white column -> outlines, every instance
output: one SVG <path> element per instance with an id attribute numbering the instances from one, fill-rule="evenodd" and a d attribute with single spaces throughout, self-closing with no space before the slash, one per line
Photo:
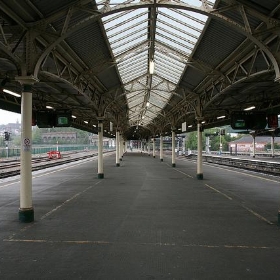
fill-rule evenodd
<path id="1" fill-rule="evenodd" d="M 103 179 L 104 178 L 103 165 L 103 120 L 99 119 L 101 120 L 98 120 L 98 177 L 99 179 Z"/>
<path id="2" fill-rule="evenodd" d="M 124 153 L 128 152 L 127 151 L 127 141 L 124 141 Z"/>
<path id="3" fill-rule="evenodd" d="M 116 131 L 116 138 L 115 142 L 116 152 L 116 166 L 118 167 L 120 166 L 120 162 L 119 149 L 119 131 Z"/>
<path id="4" fill-rule="evenodd" d="M 34 222 L 34 211 L 32 199 L 32 93 L 31 89 L 32 85 L 38 80 L 31 76 L 23 76 L 15 78 L 23 85 L 23 90 L 21 100 L 21 158 L 20 187 L 20 197 L 19 220 L 22 222 Z"/>
<path id="5" fill-rule="evenodd" d="M 274 159 L 275 154 L 274 143 L 274 135 L 272 135 L 271 138 L 271 155 Z"/>
<path id="6" fill-rule="evenodd" d="M 153 158 L 155 158 L 155 143 L 156 139 L 154 137 L 153 139 Z"/>
<path id="7" fill-rule="evenodd" d="M 163 137 L 164 136 L 160 135 L 160 161 L 163 161 Z"/>
<path id="8" fill-rule="evenodd" d="M 172 167 L 176 167 L 175 156 L 175 131 L 172 131 Z"/>
<path id="9" fill-rule="evenodd" d="M 253 135 L 253 158 L 255 158 L 256 147 L 255 136 L 253 133 L 252 137 Z"/>
<path id="10" fill-rule="evenodd" d="M 126 149 L 126 141 L 124 139 L 123 137 L 122 141 L 123 151 L 123 157 L 126 151 L 125 147 Z"/>
<path id="11" fill-rule="evenodd" d="M 147 143 L 148 147 L 147 145 L 148 150 L 148 154 L 150 157 L 150 139 L 149 137 Z"/>
<path id="12" fill-rule="evenodd" d="M 119 151 L 120 161 L 122 161 L 123 153 L 122 137 L 122 136 L 123 135 L 119 134 Z"/>
<path id="13" fill-rule="evenodd" d="M 222 153 L 222 132 L 221 134 L 222 129 L 220 127 L 220 137 L 219 150 L 220 156 Z"/>
<path id="14" fill-rule="evenodd" d="M 197 179 L 203 180 L 202 161 L 202 126 L 200 122 L 198 122 L 197 125 Z"/>

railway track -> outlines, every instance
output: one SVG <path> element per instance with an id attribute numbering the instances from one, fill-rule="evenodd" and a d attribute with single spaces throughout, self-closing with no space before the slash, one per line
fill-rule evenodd
<path id="1" fill-rule="evenodd" d="M 280 176 L 280 162 L 275 159 L 271 158 L 272 159 L 256 159 L 242 158 L 226 156 L 219 156 L 203 155 L 202 159 L 205 163 L 209 164 L 226 166 L 245 170 L 249 170 L 255 172 L 260 172 L 264 174 L 267 174 L 276 176 Z M 188 160 L 197 161 L 197 155 L 193 155 L 183 156 L 182 157 Z"/>
<path id="2" fill-rule="evenodd" d="M 32 158 L 32 171 L 35 171 L 60 165 L 77 161 L 89 158 L 96 157 L 98 156 L 97 152 L 86 151 L 88 152 L 72 152 L 64 153 L 61 159 L 49 159 L 47 155 L 46 156 L 36 157 Z M 0 162 L 0 179 L 1 179 L 17 175 L 21 174 L 20 173 L 20 160 L 18 159 L 13 159 L 9 160 L 4 160 Z M 103 153 L 108 153 L 112 152 L 111 150 L 110 151 L 106 151 Z"/>

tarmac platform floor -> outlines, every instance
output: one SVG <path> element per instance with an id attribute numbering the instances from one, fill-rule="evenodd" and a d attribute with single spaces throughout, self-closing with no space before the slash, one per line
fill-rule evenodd
<path id="1" fill-rule="evenodd" d="M 204 180 L 196 180 L 196 165 L 186 159 L 177 160 L 176 168 L 171 167 L 170 158 L 165 158 L 163 162 L 146 154 L 136 153 L 126 153 L 119 168 L 115 163 L 115 154 L 107 155 L 104 159 L 104 179 L 98 179 L 96 170 L 97 164 L 96 160 L 87 160 L 34 173 L 33 182 L 33 199 L 35 215 L 35 222 L 27 224 L 18 222 L 19 192 L 19 181 L 17 177 L 0 181 L 0 279 L 118 279 L 122 280 L 153 279 L 280 279 L 280 231 L 277 225 L 277 216 L 280 200 L 279 178 L 265 176 L 219 167 L 204 165 Z"/>

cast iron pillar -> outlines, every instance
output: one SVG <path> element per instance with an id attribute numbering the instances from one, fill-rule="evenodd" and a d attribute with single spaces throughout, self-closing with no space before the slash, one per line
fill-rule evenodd
<path id="1" fill-rule="evenodd" d="M 201 180 L 203 179 L 202 162 L 202 130 L 202 125 L 200 121 L 198 121 L 197 124 L 197 158 L 197 179 Z"/>
<path id="2" fill-rule="evenodd" d="M 103 179 L 104 178 L 103 163 L 103 118 L 99 118 L 98 121 L 98 177 L 99 179 Z"/>
<path id="3" fill-rule="evenodd" d="M 176 131 L 172 130 L 172 167 L 176 167 L 175 156 L 175 132 Z"/>
<path id="4" fill-rule="evenodd" d="M 20 187 L 20 200 L 19 217 L 19 221 L 28 223 L 34 221 L 34 210 L 32 200 L 32 140 L 32 85 L 36 82 L 38 82 L 38 80 L 32 76 L 19 76 L 15 79 L 22 84 L 23 88 L 21 99 L 21 158 Z"/>

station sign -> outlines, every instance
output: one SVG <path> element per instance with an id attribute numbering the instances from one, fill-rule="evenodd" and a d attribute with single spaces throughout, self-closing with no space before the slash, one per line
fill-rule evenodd
<path id="1" fill-rule="evenodd" d="M 40 110 L 36 112 L 36 124 L 39 128 L 43 128 L 62 127 L 67 127 L 71 126 L 72 122 L 72 116 L 71 111 L 67 110 L 56 110 L 58 111 L 50 110 Z"/>
<path id="2" fill-rule="evenodd" d="M 258 130 L 266 128 L 267 122 L 266 112 L 251 111 L 236 111 L 231 114 L 231 125 L 232 129 L 245 129 Z"/>

